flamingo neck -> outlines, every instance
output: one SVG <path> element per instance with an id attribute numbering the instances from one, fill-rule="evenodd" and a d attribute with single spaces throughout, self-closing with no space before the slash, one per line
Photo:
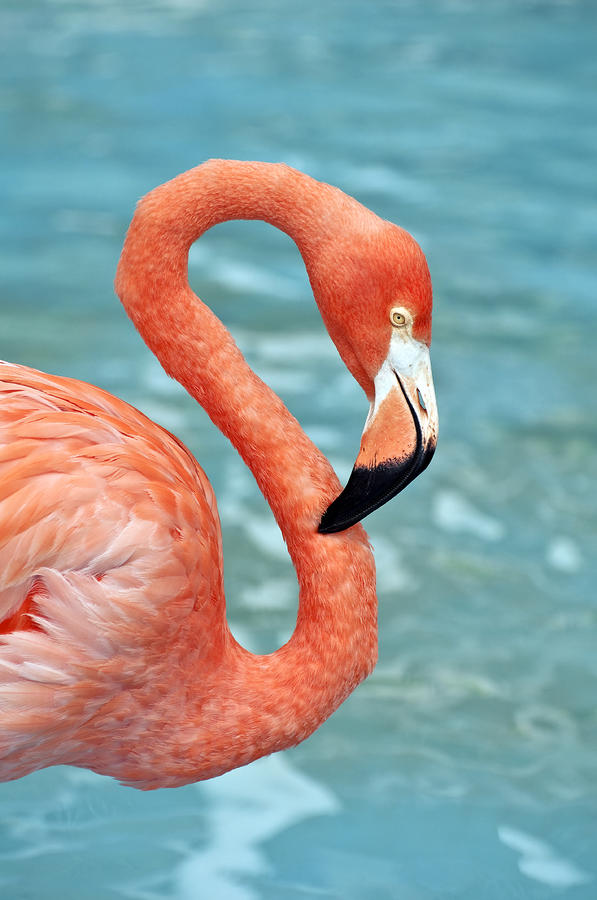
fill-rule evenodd
<path id="1" fill-rule="evenodd" d="M 330 465 L 274 392 L 253 373 L 224 325 L 190 289 L 187 277 L 188 249 L 208 227 L 229 219 L 262 219 L 291 235 L 306 262 L 316 249 L 322 222 L 350 198 L 283 165 L 211 161 L 154 190 L 140 203 L 128 233 L 117 272 L 116 290 L 134 323 L 167 372 L 194 396 L 243 457 L 269 504 L 285 538 L 299 580 L 299 607 L 296 630 L 288 643 L 270 656 L 250 655 L 229 636 L 227 643 L 227 705 L 217 696 L 222 684 L 213 687 L 218 719 L 210 725 L 205 686 L 199 691 L 197 715 L 209 744 L 209 759 L 196 738 L 201 762 L 194 761 L 193 779 L 210 776 L 298 742 L 312 732 L 375 666 L 377 645 L 377 607 L 373 558 L 363 529 L 358 525 L 339 535 L 318 535 L 317 528 L 322 512 L 342 488 Z M 231 734 L 246 736 L 230 750 Z"/>
<path id="2" fill-rule="evenodd" d="M 284 165 L 213 160 L 185 173 L 152 191 L 140 202 L 126 238 L 116 277 L 116 289 L 131 319 L 168 374 L 177 380 L 197 399 L 220 430 L 229 438 L 253 473 L 289 544 L 317 525 L 324 508 L 341 488 L 327 460 L 315 447 L 275 393 L 252 372 L 225 326 L 188 286 L 188 248 L 211 226 L 230 219 L 263 219 L 292 236 L 306 262 L 315 251 L 325 220 L 332 220 L 333 208 L 350 199 L 340 192 Z"/>

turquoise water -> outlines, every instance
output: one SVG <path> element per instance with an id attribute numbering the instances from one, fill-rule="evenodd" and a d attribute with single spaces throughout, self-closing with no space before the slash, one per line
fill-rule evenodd
<path id="1" fill-rule="evenodd" d="M 110 287 L 122 239 L 137 198 L 155 185 L 210 156 L 284 160 L 340 187 L 413 232 L 427 252 L 437 297 L 432 355 L 440 413 L 440 443 L 432 466 L 406 492 L 367 520 L 379 568 L 380 663 L 372 676 L 312 738 L 296 749 L 204 784 L 144 795 L 82 770 L 50 769 L 0 787 L 0 895 L 10 898 L 156 898 L 235 900 L 314 897 L 383 900 L 597 897 L 597 605 L 595 597 L 595 325 L 597 10 L 592 2 L 375 2 L 202 0 L 5 2 L 0 7 L 2 82 L 0 90 L 0 357 L 93 381 L 134 403 L 183 439 L 198 456 L 216 489 L 223 526 L 229 618 L 237 637 L 253 650 L 271 651 L 291 632 L 297 603 L 293 575 L 275 526 L 247 471 L 201 411 L 160 371 L 121 310 Z M 346 479 L 355 456 L 367 406 L 322 329 L 296 249 L 289 239 L 261 223 L 237 223 L 216 227 L 191 251 L 191 283 L 229 325 L 254 367 L 278 392 Z"/>

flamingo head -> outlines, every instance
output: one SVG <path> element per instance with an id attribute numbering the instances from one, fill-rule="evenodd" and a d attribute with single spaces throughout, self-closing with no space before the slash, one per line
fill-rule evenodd
<path id="1" fill-rule="evenodd" d="M 356 463 L 345 488 L 324 513 L 319 526 L 320 533 L 337 532 L 348 528 L 385 503 L 409 484 L 429 464 L 436 446 L 438 423 L 436 403 L 430 365 L 432 291 L 430 276 L 425 257 L 416 241 L 403 229 L 381 220 L 360 206 L 357 231 L 331 237 L 319 247 L 308 266 L 312 287 L 327 329 L 346 365 L 364 390 L 370 403 Z"/>

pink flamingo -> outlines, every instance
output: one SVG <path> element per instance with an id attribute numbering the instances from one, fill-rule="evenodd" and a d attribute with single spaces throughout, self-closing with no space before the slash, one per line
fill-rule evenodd
<path id="1" fill-rule="evenodd" d="M 377 607 L 373 556 L 359 520 L 397 493 L 427 465 L 436 445 L 437 417 L 429 363 L 432 293 L 425 257 L 409 233 L 381 219 L 342 192 L 283 165 L 212 160 L 155 189 L 140 202 L 127 235 L 116 277 L 116 290 L 135 325 L 164 368 L 192 394 L 242 455 L 276 516 L 298 576 L 300 609 L 292 639 L 271 655 L 253 655 L 236 642 L 226 624 L 220 527 L 214 494 L 202 469 L 181 442 L 129 405 L 94 386 L 7 363 L 0 363 L 0 780 L 10 780 L 55 763 L 87 767 L 144 790 L 203 780 L 299 742 L 311 734 L 373 669 L 377 654 Z M 355 468 L 343 492 L 330 465 L 275 394 L 251 371 L 226 328 L 187 285 L 187 258 L 190 245 L 212 225 L 230 219 L 263 219 L 289 234 L 299 246 L 324 323 L 341 356 L 369 398 L 370 408 Z"/>

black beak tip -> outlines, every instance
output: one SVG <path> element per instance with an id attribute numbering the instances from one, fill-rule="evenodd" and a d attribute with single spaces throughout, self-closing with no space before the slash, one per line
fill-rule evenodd
<path id="1" fill-rule="evenodd" d="M 325 510 L 318 527 L 318 533 L 323 534 L 331 534 L 344 530 L 359 520 L 357 518 L 352 522 L 345 522 L 334 515 L 334 508 L 335 501 Z"/>
<path id="2" fill-rule="evenodd" d="M 371 468 L 355 466 L 344 489 L 329 506 L 324 513 L 318 528 L 319 533 L 326 534 L 339 532 L 352 526 L 383 504 L 395 492 L 396 478 L 396 460 Z M 398 463 L 398 470 L 403 469 L 403 463 Z"/>
<path id="3" fill-rule="evenodd" d="M 410 484 L 427 466 L 431 460 L 435 449 L 435 441 L 423 451 L 421 443 L 409 458 L 390 460 L 372 468 L 355 467 L 344 489 L 328 507 L 323 514 L 317 530 L 321 534 L 336 533 L 347 529 L 380 507 Z"/>

